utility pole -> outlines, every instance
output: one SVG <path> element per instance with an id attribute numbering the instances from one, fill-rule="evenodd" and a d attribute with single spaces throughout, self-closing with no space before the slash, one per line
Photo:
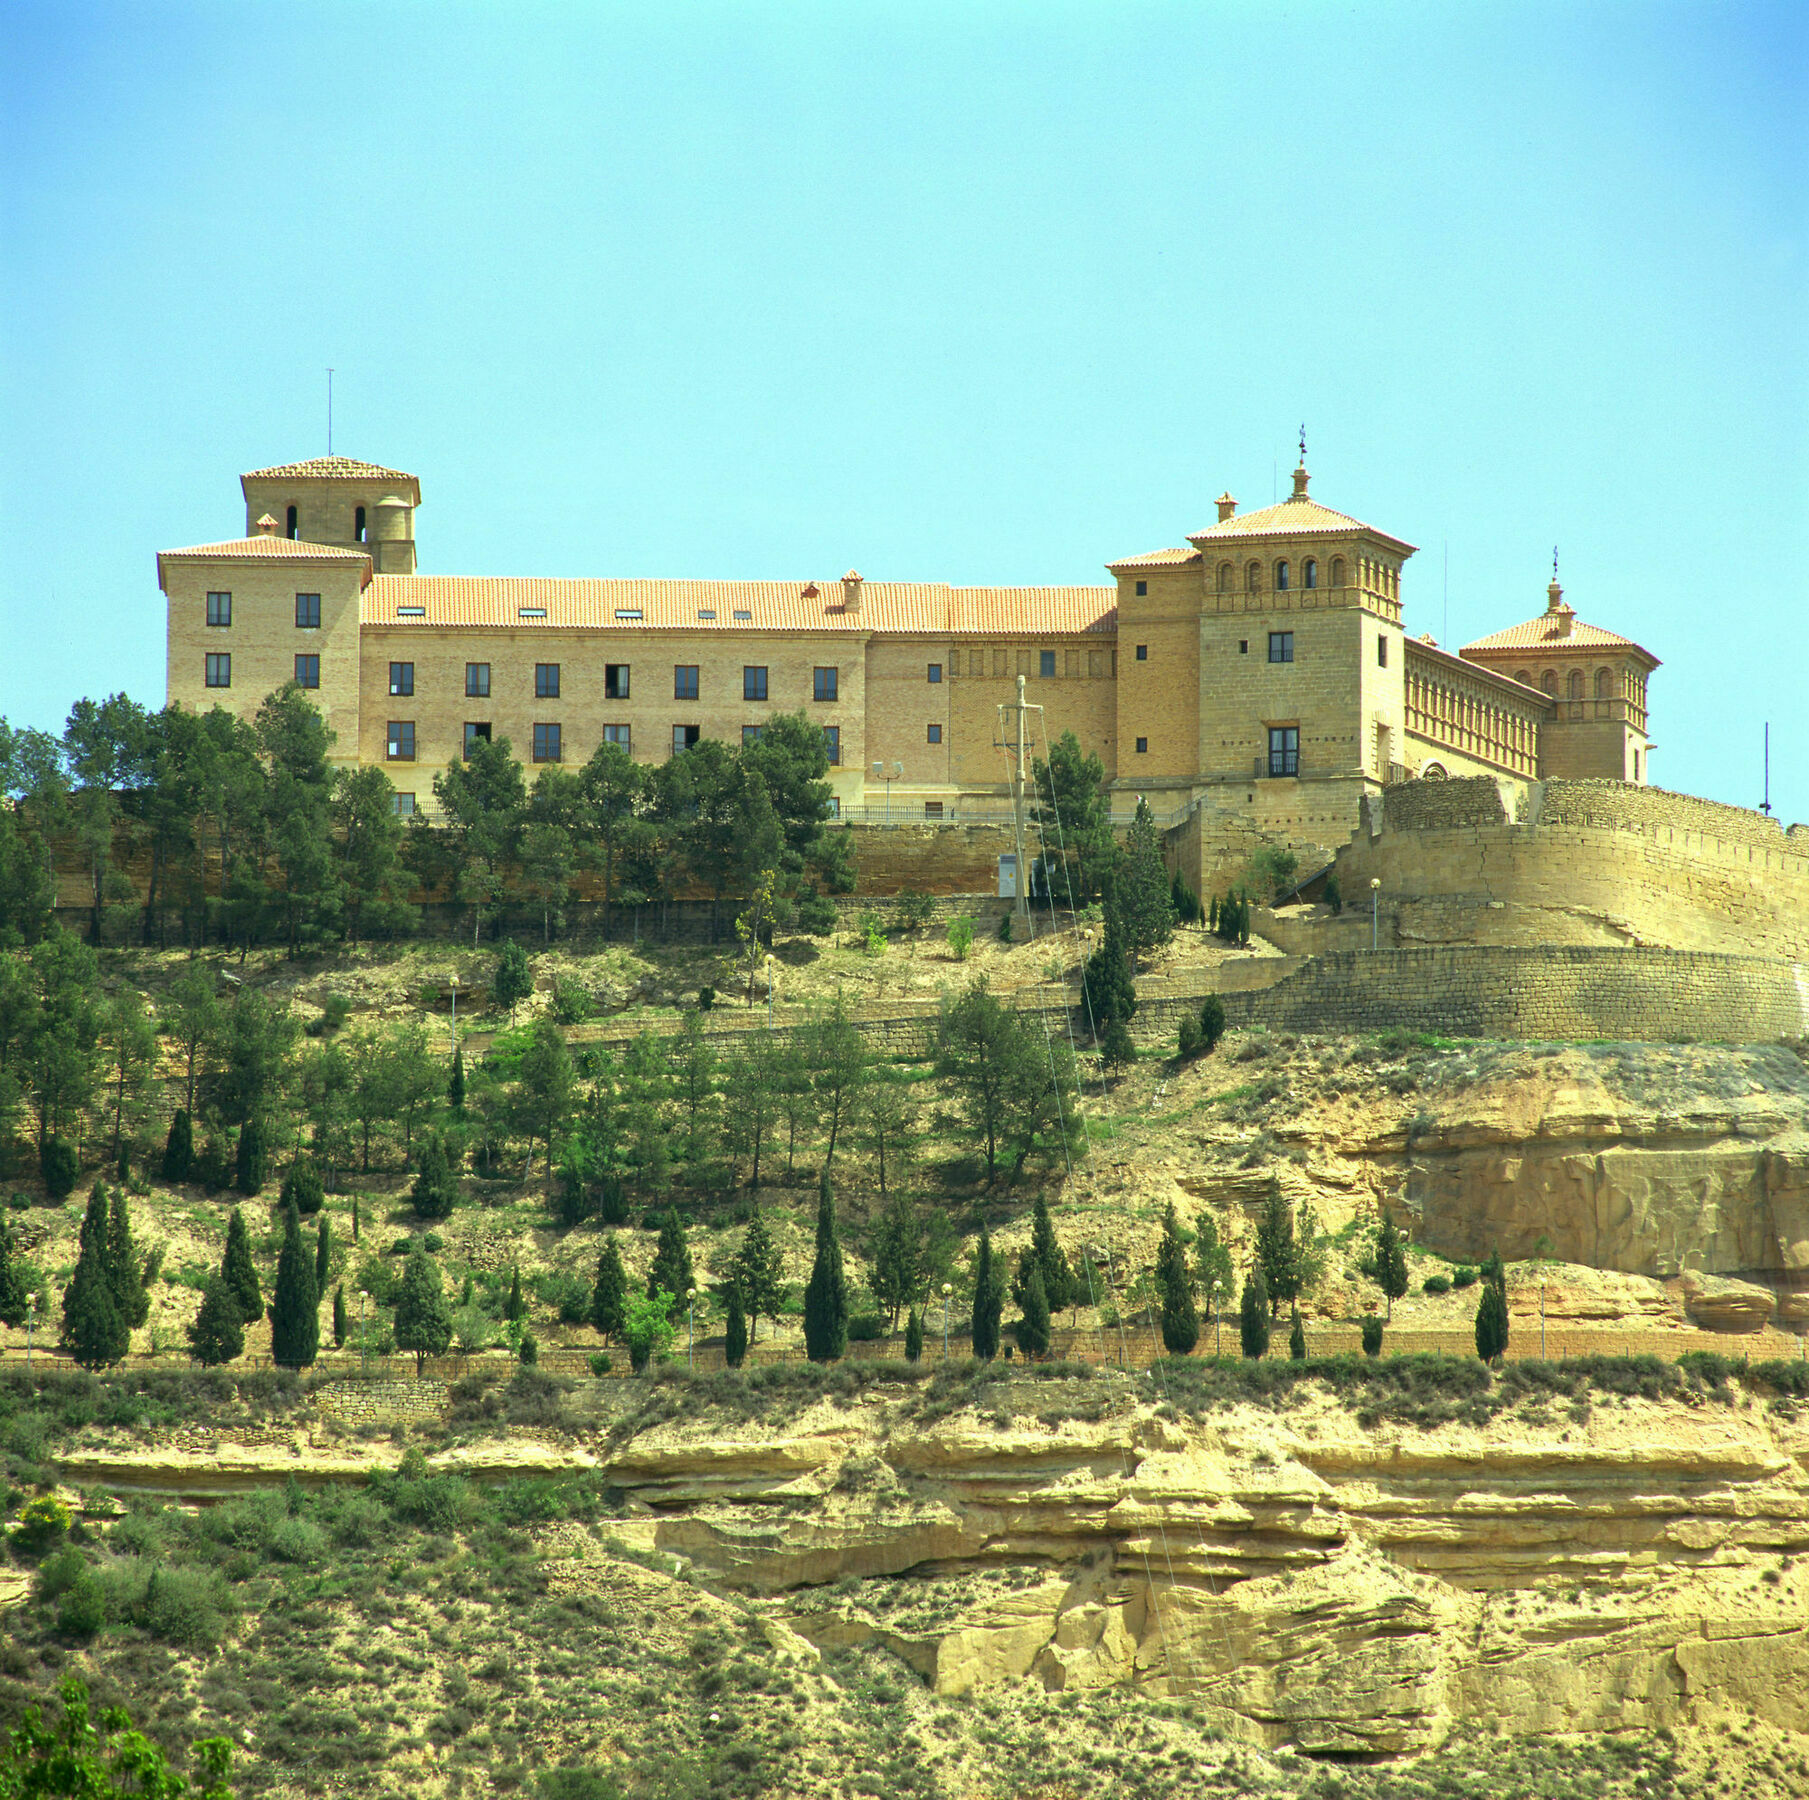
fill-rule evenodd
<path id="1" fill-rule="evenodd" d="M 1016 683 L 1016 702 L 1000 705 L 1000 742 L 1012 760 L 1012 788 L 1016 869 L 1014 916 L 1028 927 L 1030 916 L 1028 895 L 1029 878 L 1025 852 L 1025 784 L 1027 745 L 1026 718 L 1030 710 L 1043 710 L 1026 704 L 1026 678 L 1019 673 Z M 1008 712 L 1015 713 L 1015 729 L 1006 725 L 1003 715 Z"/>

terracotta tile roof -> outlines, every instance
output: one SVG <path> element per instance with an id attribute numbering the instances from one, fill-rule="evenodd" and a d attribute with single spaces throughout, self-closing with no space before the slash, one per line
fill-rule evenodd
<path id="1" fill-rule="evenodd" d="M 418 478 L 409 473 L 340 456 L 328 456 L 250 471 L 241 476 L 241 481 L 269 479 L 343 479 L 365 481 L 389 481 L 414 484 Z"/>
<path id="2" fill-rule="evenodd" d="M 1417 548 L 1359 520 L 1329 508 L 1310 498 L 1292 498 L 1245 515 L 1235 515 L 1188 536 L 1191 542 L 1202 549 L 1221 540 L 1254 537 L 1364 533 L 1407 553 Z"/>
<path id="3" fill-rule="evenodd" d="M 858 611 L 845 608 L 842 581 L 747 582 L 638 579 L 494 578 L 423 575 L 377 575 L 360 605 L 363 624 L 396 623 L 400 607 L 425 607 L 425 614 L 404 619 L 403 624 L 570 629 L 879 632 L 908 635 L 1109 633 L 1116 629 L 1115 590 L 1107 588 L 952 588 L 946 584 L 863 582 Z"/>
<path id="4" fill-rule="evenodd" d="M 245 559 L 273 559 L 309 563 L 362 563 L 364 586 L 371 582 L 371 560 L 367 552 L 340 547 L 315 544 L 273 535 L 258 536 L 162 551 L 157 556 L 159 587 L 164 587 L 164 566 L 167 562 L 206 561 L 229 561 Z"/>
<path id="5" fill-rule="evenodd" d="M 1179 547 L 1163 549 L 1140 555 L 1114 560 L 1105 566 L 1112 571 L 1147 568 L 1198 565 L 1204 561 L 1198 548 Z"/>
<path id="6" fill-rule="evenodd" d="M 1572 616 L 1568 632 L 1560 630 L 1561 616 L 1548 612 L 1533 619 L 1473 641 L 1463 646 L 1462 653 L 1536 649 L 1547 652 L 1557 652 L 1569 649 L 1595 650 L 1605 648 L 1632 649 L 1649 658 L 1651 654 L 1630 639 Z"/>

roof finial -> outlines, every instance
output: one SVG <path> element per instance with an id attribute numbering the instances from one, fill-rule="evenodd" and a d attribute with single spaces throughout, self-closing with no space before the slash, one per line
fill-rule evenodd
<path id="1" fill-rule="evenodd" d="M 1298 501 L 1306 498 L 1309 478 L 1305 464 L 1306 450 L 1306 429 L 1303 421 L 1300 430 L 1299 439 L 1300 461 L 1293 475 L 1293 499 Z"/>
<path id="2" fill-rule="evenodd" d="M 1300 462 L 1304 465 L 1307 451 L 1306 438 L 1306 428 L 1303 421 L 1300 428 L 1299 442 Z"/>
<path id="3" fill-rule="evenodd" d="M 1564 610 L 1563 592 L 1558 579 L 1558 547 L 1554 545 L 1553 555 L 1552 578 L 1548 588 L 1548 613 L 1557 614 Z"/>
<path id="4" fill-rule="evenodd" d="M 1558 562 L 1559 560 L 1558 547 L 1554 544 L 1553 557 L 1553 581 L 1556 582 L 1558 578 Z"/>

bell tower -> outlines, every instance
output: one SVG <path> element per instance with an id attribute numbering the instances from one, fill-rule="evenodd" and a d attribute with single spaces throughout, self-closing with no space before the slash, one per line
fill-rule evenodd
<path id="1" fill-rule="evenodd" d="M 413 574 L 416 564 L 414 513 L 420 502 L 420 483 L 413 474 L 336 455 L 248 472 L 240 478 L 246 506 L 247 536 L 254 535 L 258 519 L 267 515 L 275 520 L 277 535 L 296 541 L 366 551 L 377 574 Z"/>

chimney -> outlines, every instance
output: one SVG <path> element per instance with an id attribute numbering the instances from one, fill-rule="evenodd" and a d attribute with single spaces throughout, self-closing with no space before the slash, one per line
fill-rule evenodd
<path id="1" fill-rule="evenodd" d="M 1567 637 L 1571 636 L 1575 615 L 1574 610 L 1565 603 L 1562 596 L 1563 591 L 1555 576 L 1548 587 L 1548 617 L 1550 621 L 1548 636 Z"/>
<path id="2" fill-rule="evenodd" d="M 863 578 L 857 571 L 851 568 L 842 578 L 843 600 L 844 611 L 851 614 L 860 613 Z"/>
<path id="3" fill-rule="evenodd" d="M 1308 496 L 1309 475 L 1303 461 L 1293 472 L 1293 492 L 1291 498 L 1295 500 L 1305 500 Z"/>
<path id="4" fill-rule="evenodd" d="M 256 520 L 255 528 L 256 536 L 275 536 L 278 529 L 278 524 L 275 518 L 266 512 Z"/>
<path id="5" fill-rule="evenodd" d="M 1235 514 L 1237 502 L 1227 489 L 1217 500 L 1218 522 L 1222 523 L 1229 519 Z"/>

